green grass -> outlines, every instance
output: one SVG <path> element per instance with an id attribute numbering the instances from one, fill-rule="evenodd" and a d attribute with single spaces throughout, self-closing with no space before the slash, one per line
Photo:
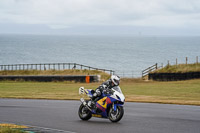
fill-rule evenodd
<path id="1" fill-rule="evenodd" d="M 183 81 L 167 82 L 145 81 L 133 79 L 122 79 L 120 86 L 126 98 L 126 101 L 148 102 L 165 103 L 183 104 L 200 105 L 200 79 Z M 86 88 L 94 89 L 102 83 L 89 83 L 91 84 L 84 83 L 80 83 L 58 82 L 22 82 L 6 81 L 2 81 L 0 84 L 0 98 L 19 98 L 42 99 L 67 99 L 76 100 L 80 99 L 78 92 L 78 87 L 83 86 Z"/>
<path id="2" fill-rule="evenodd" d="M 122 84 L 123 88 L 126 88 L 123 90 L 128 100 L 132 101 L 151 102 L 168 103 L 185 104 L 189 104 L 200 105 L 200 81 L 199 79 L 197 80 L 178 81 L 170 82 L 158 82 L 152 81 L 144 83 L 132 83 Z"/>
<path id="3" fill-rule="evenodd" d="M 161 69 L 159 69 L 153 72 L 158 73 L 178 73 L 193 72 L 200 72 L 200 64 L 186 64 L 188 65 L 184 64 L 181 64 L 177 65 L 168 65 L 165 67 Z"/>
<path id="4" fill-rule="evenodd" d="M 0 133 L 26 133 L 26 132 L 18 129 L 14 129 L 6 127 L 0 127 Z"/>

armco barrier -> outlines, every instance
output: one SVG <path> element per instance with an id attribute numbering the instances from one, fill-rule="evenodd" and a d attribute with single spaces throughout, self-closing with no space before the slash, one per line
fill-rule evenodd
<path id="1" fill-rule="evenodd" d="M 0 81 L 3 80 L 16 80 L 33 81 L 45 82 L 58 81 L 67 81 L 84 82 L 88 82 L 86 83 L 92 82 L 96 82 L 100 81 L 100 75 L 65 75 L 67 76 L 59 75 L 47 75 L 49 76 L 45 75 L 31 76 L 13 76 L 1 75 L 0 77 Z"/>
<path id="2" fill-rule="evenodd" d="M 200 72 L 188 72 L 186 73 L 149 73 L 149 80 L 164 81 L 173 81 L 184 80 L 195 79 L 200 78 Z"/>

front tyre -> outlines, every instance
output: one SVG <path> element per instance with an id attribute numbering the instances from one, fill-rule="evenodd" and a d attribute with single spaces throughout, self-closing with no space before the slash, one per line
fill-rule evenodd
<path id="1" fill-rule="evenodd" d="M 80 118 L 80 119 L 85 120 L 89 120 L 92 116 L 92 114 L 90 110 L 87 109 L 89 108 L 85 107 L 82 103 L 79 108 L 78 114 Z"/>
<path id="2" fill-rule="evenodd" d="M 113 108 L 110 109 L 108 116 L 110 121 L 115 122 L 116 122 L 120 121 L 123 116 L 124 112 L 124 110 L 122 106 L 117 106 L 116 110 L 115 112 Z"/>

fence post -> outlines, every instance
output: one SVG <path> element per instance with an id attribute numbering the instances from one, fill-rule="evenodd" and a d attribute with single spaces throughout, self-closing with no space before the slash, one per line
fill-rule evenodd
<path id="1" fill-rule="evenodd" d="M 188 63 L 188 57 L 186 57 L 186 66 Z"/>
<path id="2" fill-rule="evenodd" d="M 53 64 L 53 68 L 55 71 L 55 64 Z"/>
<path id="3" fill-rule="evenodd" d="M 196 58 L 196 62 L 198 65 L 198 55 Z"/>
<path id="4" fill-rule="evenodd" d="M 74 66 L 73 68 L 75 71 L 76 67 L 76 63 L 74 63 Z"/>
<path id="5" fill-rule="evenodd" d="M 155 64 L 156 66 L 156 70 L 158 68 L 157 63 Z"/>
<path id="6" fill-rule="evenodd" d="M 178 64 L 178 59 L 176 57 L 176 67 Z"/>
<path id="7" fill-rule="evenodd" d="M 168 61 L 168 67 L 170 64 L 169 59 Z"/>

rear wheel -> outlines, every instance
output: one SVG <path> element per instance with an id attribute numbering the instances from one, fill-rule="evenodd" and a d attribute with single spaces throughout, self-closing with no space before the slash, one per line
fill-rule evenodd
<path id="1" fill-rule="evenodd" d="M 116 110 L 115 112 L 113 108 L 110 109 L 108 116 L 109 116 L 109 120 L 113 122 L 117 122 L 120 121 L 123 116 L 124 112 L 124 110 L 122 106 L 117 106 Z"/>
<path id="2" fill-rule="evenodd" d="M 82 103 L 79 108 L 78 114 L 79 114 L 80 119 L 85 120 L 89 120 L 92 116 L 92 114 L 90 110 L 88 110 L 88 108 L 83 105 Z"/>

